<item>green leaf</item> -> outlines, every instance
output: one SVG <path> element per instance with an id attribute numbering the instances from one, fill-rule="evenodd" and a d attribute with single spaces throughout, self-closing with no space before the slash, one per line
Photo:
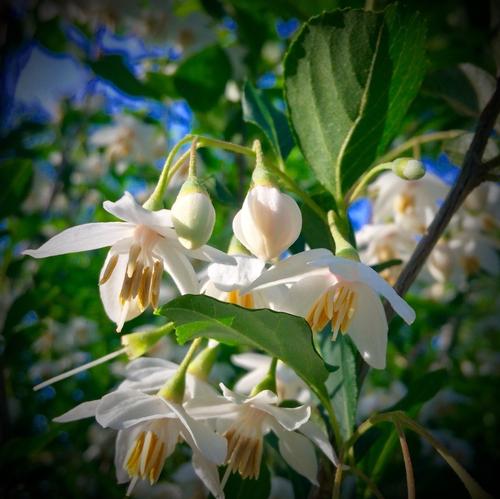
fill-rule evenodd
<path id="1" fill-rule="evenodd" d="M 264 92 L 255 88 L 251 83 L 246 82 L 242 99 L 243 117 L 245 121 L 256 125 L 266 136 L 274 150 L 276 156 L 286 159 L 294 145 L 294 142 L 285 115 L 276 109 L 272 104 Z"/>
<path id="2" fill-rule="evenodd" d="M 326 396 L 325 382 L 329 373 L 313 344 L 311 330 L 304 319 L 284 313 L 275 312 L 267 309 L 251 310 L 219 301 L 213 298 L 202 295 L 184 295 L 163 306 L 160 313 L 176 324 L 176 335 L 180 344 L 197 337 L 213 338 L 223 343 L 245 345 L 264 351 L 272 356 L 280 359 L 290 367 L 317 393 Z"/>
<path id="3" fill-rule="evenodd" d="M 231 65 L 228 57 L 225 52 L 221 47 L 215 45 L 206 48 L 183 61 L 178 68 L 174 76 L 174 86 L 178 93 L 187 100 L 190 105 L 194 110 L 203 112 L 207 111 L 216 105 L 219 98 L 223 95 L 225 88 L 227 82 L 231 76 Z"/>
<path id="4" fill-rule="evenodd" d="M 400 259 L 391 259 L 384 262 L 378 263 L 380 264 L 375 264 L 371 266 L 375 271 L 379 273 L 384 271 L 385 270 L 402 264 L 404 262 Z"/>
<path id="5" fill-rule="evenodd" d="M 124 92 L 133 96 L 156 97 L 155 92 L 150 89 L 143 83 L 136 78 L 124 62 L 122 57 L 118 55 L 108 55 L 93 61 L 87 61 L 87 63 L 96 75 L 110 82 Z"/>
<path id="6" fill-rule="evenodd" d="M 394 136 L 398 133 L 403 117 L 419 89 L 425 71 L 425 24 L 418 13 L 401 10 L 392 5 L 381 13 L 352 10 L 335 11 L 315 17 L 306 23 L 288 51 L 285 61 L 285 93 L 291 122 L 304 156 L 315 172 L 320 182 L 337 198 L 341 197 L 384 151 Z"/>
<path id="7" fill-rule="evenodd" d="M 326 383 L 326 385 L 335 414 L 339 423 L 341 432 L 344 439 L 349 438 L 352 433 L 354 427 L 356 415 L 358 391 L 356 377 L 356 353 L 349 339 L 340 333 L 335 341 L 331 341 L 329 332 L 322 341 L 322 351 L 325 361 L 339 367 L 335 372 L 331 373 Z"/>
<path id="8" fill-rule="evenodd" d="M 8 159 L 3 161 L 0 167 L 0 183 L 2 186 L 0 193 L 0 219 L 17 212 L 20 205 L 25 198 L 29 194 L 32 183 L 33 173 L 32 161 L 25 159 Z"/>

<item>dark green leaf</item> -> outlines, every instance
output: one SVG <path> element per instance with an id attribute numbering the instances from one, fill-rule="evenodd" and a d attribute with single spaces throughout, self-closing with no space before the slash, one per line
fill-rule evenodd
<path id="1" fill-rule="evenodd" d="M 389 268 L 402 264 L 402 260 L 400 259 L 391 259 L 384 262 L 377 264 L 371 266 L 375 271 L 379 273 Z"/>
<path id="2" fill-rule="evenodd" d="M 117 87 L 122 91 L 133 96 L 152 97 L 156 97 L 155 93 L 143 83 L 137 79 L 125 64 L 122 57 L 118 55 L 108 55 L 93 61 L 88 61 L 88 64 L 96 75 L 108 81 Z"/>
<path id="3" fill-rule="evenodd" d="M 3 218 L 16 212 L 23 201 L 30 191 L 33 174 L 33 168 L 30 160 L 22 159 L 9 159 L 2 162 L 0 166 L 0 184 L 2 188 L 0 192 L 0 218 Z"/>
<path id="4" fill-rule="evenodd" d="M 183 343 L 196 337 L 209 337 L 225 343 L 245 345 L 264 351 L 271 356 L 279 358 L 290 367 L 317 393 L 326 394 L 324 383 L 328 376 L 328 371 L 313 344 L 311 330 L 304 319 L 294 316 L 265 309 L 251 310 L 227 303 L 202 295 L 184 295 L 166 304 L 160 313 L 176 324 L 176 331 L 178 342 Z"/>
<path id="5" fill-rule="evenodd" d="M 356 352 L 348 338 L 340 333 L 335 341 L 331 341 L 329 333 L 324 339 L 322 346 L 322 350 L 325 361 L 339 367 L 335 372 L 331 373 L 326 383 L 327 388 L 334 411 L 339 423 L 343 438 L 346 439 L 351 435 L 354 427 L 356 414 L 358 393 L 356 377 Z"/>
<path id="6" fill-rule="evenodd" d="M 217 104 L 218 99 L 223 95 L 225 88 L 227 82 L 231 76 L 231 64 L 224 50 L 220 47 L 216 45 L 204 49 L 185 60 L 178 68 L 174 76 L 174 85 L 178 93 L 187 100 L 190 105 L 194 110 L 203 112 L 207 111 Z"/>
<path id="7" fill-rule="evenodd" d="M 399 10 L 392 6 L 383 13 L 348 10 L 326 13 L 312 19 L 304 26 L 296 40 L 292 44 L 285 60 L 285 92 L 291 121 L 303 154 L 324 186 L 335 195 L 339 196 L 347 191 L 359 177 L 386 148 L 399 129 L 401 122 L 421 83 L 425 68 L 424 58 L 425 24 L 418 13 Z"/>
<path id="8" fill-rule="evenodd" d="M 146 74 L 145 81 L 150 91 L 157 95 L 158 98 L 169 97 L 174 98 L 178 98 L 179 94 L 176 89 L 174 83 L 173 76 L 164 74 L 162 73 L 150 72 Z"/>
<path id="9" fill-rule="evenodd" d="M 276 155 L 286 159 L 294 144 L 287 120 L 284 114 L 277 110 L 272 104 L 264 92 L 255 88 L 251 83 L 247 82 L 244 87 L 242 102 L 244 120 L 254 124 L 264 133 L 272 146 Z"/>

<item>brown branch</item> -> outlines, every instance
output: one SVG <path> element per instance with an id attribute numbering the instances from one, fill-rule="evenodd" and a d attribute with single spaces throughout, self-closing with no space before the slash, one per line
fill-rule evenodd
<path id="1" fill-rule="evenodd" d="M 421 270 L 425 262 L 439 240 L 453 216 L 473 189 L 486 179 L 488 174 L 488 169 L 481 161 L 490 135 L 496 120 L 500 112 L 500 78 L 498 78 L 495 91 L 484 109 L 480 115 L 473 139 L 465 156 L 460 173 L 456 181 L 427 231 L 418 244 L 408 262 L 403 269 L 394 287 L 399 296 L 404 296 Z M 359 386 L 363 383 L 369 368 L 365 362 L 360 370 L 358 378 Z M 392 320 L 395 314 L 391 307 L 387 303 L 385 309 L 388 322 Z"/>

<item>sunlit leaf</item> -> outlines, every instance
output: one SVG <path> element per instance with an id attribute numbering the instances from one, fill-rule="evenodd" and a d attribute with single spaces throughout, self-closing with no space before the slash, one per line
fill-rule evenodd
<path id="1" fill-rule="evenodd" d="M 251 83 L 247 82 L 244 87 L 242 99 L 243 117 L 245 121 L 255 124 L 266 136 L 274 150 L 276 155 L 286 159 L 294 144 L 287 120 L 284 114 L 276 109 L 269 100 L 265 93 L 261 90 L 256 89 Z"/>
<path id="2" fill-rule="evenodd" d="M 311 331 L 305 320 L 298 317 L 265 309 L 251 310 L 227 303 L 202 295 L 184 295 L 166 304 L 160 313 L 176 324 L 176 334 L 179 342 L 183 343 L 196 337 L 206 337 L 230 344 L 246 345 L 263 351 L 272 356 L 277 357 L 293 369 L 314 391 L 326 395 L 324 383 L 329 373 L 313 344 Z"/>
<path id="3" fill-rule="evenodd" d="M 347 191 L 359 177 L 386 148 L 399 129 L 401 122 L 421 83 L 425 71 L 424 57 L 425 23 L 417 12 L 408 13 L 391 5 L 384 13 L 349 10 L 335 11 L 312 18 L 303 28 L 289 49 L 285 62 L 285 92 L 291 120 L 304 156 L 315 172 L 319 180 L 329 191 L 338 196 Z"/>

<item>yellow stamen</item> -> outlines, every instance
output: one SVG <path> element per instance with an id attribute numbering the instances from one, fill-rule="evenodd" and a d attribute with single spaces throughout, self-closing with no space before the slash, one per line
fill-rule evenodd
<path id="1" fill-rule="evenodd" d="M 129 253 L 127 267 L 127 273 L 128 277 L 132 277 L 134 273 L 135 267 L 137 263 L 138 258 L 141 251 L 141 246 L 138 244 L 133 244 L 130 248 Z"/>
<path id="2" fill-rule="evenodd" d="M 118 261 L 118 255 L 114 254 L 109 260 L 107 265 L 105 269 L 99 282 L 99 286 L 104 284 L 108 281 L 112 274 L 115 268 Z"/>
<path id="3" fill-rule="evenodd" d="M 248 294 L 240 295 L 239 290 L 234 290 L 228 291 L 226 301 L 229 303 L 236 304 L 246 308 L 253 309 L 254 307 L 254 301 L 253 297 L 251 293 L 246 293 Z"/>

